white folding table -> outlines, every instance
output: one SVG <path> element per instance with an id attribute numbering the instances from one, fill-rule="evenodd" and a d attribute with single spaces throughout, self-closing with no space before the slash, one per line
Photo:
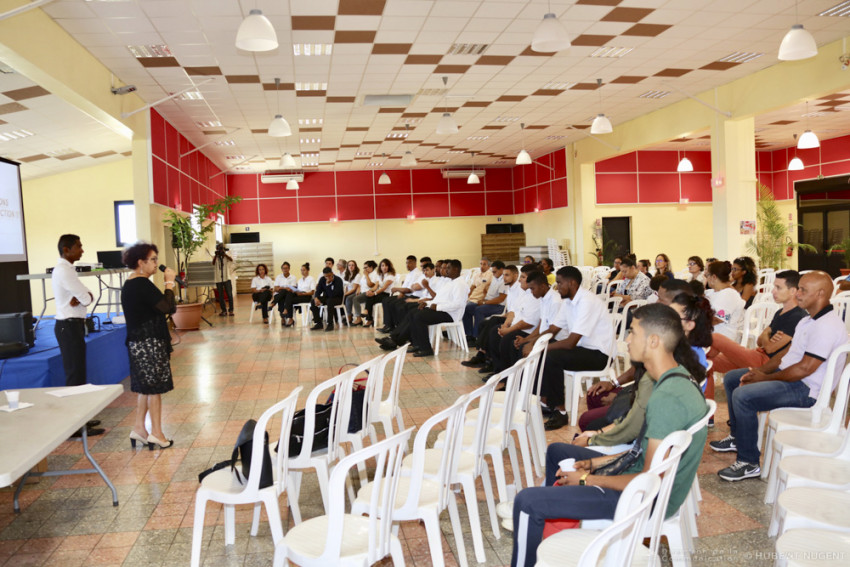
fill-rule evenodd
<path id="1" fill-rule="evenodd" d="M 85 424 L 123 393 L 123 385 L 100 385 L 97 391 L 63 397 L 57 397 L 47 392 L 68 388 L 37 388 L 20 390 L 20 402 L 35 404 L 31 407 L 11 412 L 0 411 L 0 487 L 11 486 L 17 479 L 21 479 L 14 495 L 14 511 L 20 512 L 18 499 L 26 479 L 31 476 L 54 476 L 98 473 L 112 491 L 114 507 L 118 505 L 117 491 L 89 451 L 87 434 Z M 39 472 L 31 472 L 32 468 L 81 428 L 84 454 L 94 468 Z M 5 402 L 5 396 L 0 395 L 0 403 Z"/>

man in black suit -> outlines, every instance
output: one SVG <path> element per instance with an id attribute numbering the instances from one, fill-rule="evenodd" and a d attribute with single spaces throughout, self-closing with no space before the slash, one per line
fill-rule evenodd
<path id="1" fill-rule="evenodd" d="M 332 268 L 326 266 L 323 270 L 323 277 L 319 280 L 313 298 L 313 304 L 311 308 L 314 324 L 311 330 L 320 330 L 323 328 L 320 314 L 320 306 L 325 305 L 328 312 L 327 317 L 327 324 L 324 331 L 330 331 L 334 329 L 334 320 L 336 316 L 335 306 L 342 304 L 344 293 L 344 285 L 343 281 L 340 277 L 335 275 Z"/>

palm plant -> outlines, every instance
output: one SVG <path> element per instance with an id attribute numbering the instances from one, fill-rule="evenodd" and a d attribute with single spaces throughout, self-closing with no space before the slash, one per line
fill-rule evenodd
<path id="1" fill-rule="evenodd" d="M 747 242 L 746 249 L 748 253 L 757 257 L 760 267 L 765 268 L 772 267 L 777 269 L 786 267 L 787 259 L 784 251 L 788 248 L 796 248 L 812 252 L 816 252 L 815 248 L 809 244 L 797 243 L 788 235 L 788 228 L 783 219 L 775 200 L 771 189 L 762 183 L 757 182 L 758 191 L 756 235 Z"/>

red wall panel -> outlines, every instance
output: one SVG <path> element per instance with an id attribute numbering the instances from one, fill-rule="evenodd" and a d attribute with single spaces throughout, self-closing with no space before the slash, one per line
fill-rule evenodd
<path id="1" fill-rule="evenodd" d="M 495 168 L 493 169 L 488 169 L 487 174 L 483 181 L 488 193 L 495 191 L 513 191 L 512 168 Z"/>
<path id="2" fill-rule="evenodd" d="M 665 173 L 649 174 L 638 173 L 639 191 L 639 202 L 644 203 L 662 203 L 679 202 L 679 175 L 676 173 Z"/>
<path id="3" fill-rule="evenodd" d="M 566 149 L 560 149 L 553 153 L 554 178 L 565 178 L 567 174 L 566 157 Z"/>
<path id="4" fill-rule="evenodd" d="M 252 175 L 227 175 L 228 195 L 240 196 L 245 199 L 258 198 L 258 190 L 259 180 L 258 176 Z"/>
<path id="5" fill-rule="evenodd" d="M 380 219 L 405 218 L 411 214 L 411 197 L 408 193 L 407 195 L 382 195 L 376 196 L 375 201 L 376 217 Z"/>
<path id="6" fill-rule="evenodd" d="M 486 215 L 508 215 L 513 214 L 513 192 L 488 192 L 486 195 Z"/>
<path id="7" fill-rule="evenodd" d="M 417 218 L 440 217 L 444 217 L 449 216 L 449 201 L 448 194 L 413 194 L 414 213 Z"/>
<path id="8" fill-rule="evenodd" d="M 824 163 L 847 160 L 850 159 L 850 152 L 847 151 L 850 146 L 850 136 L 844 136 L 840 137 L 821 141 L 821 158 Z"/>
<path id="9" fill-rule="evenodd" d="M 468 184 L 467 179 L 465 178 L 455 178 L 449 179 L 449 190 L 451 193 L 470 192 L 485 192 L 486 174 L 483 178 L 479 178 L 480 183 L 476 184 Z"/>
<path id="10" fill-rule="evenodd" d="M 372 196 L 337 196 L 337 202 L 338 216 L 339 220 L 365 220 L 374 218 L 374 202 Z"/>
<path id="11" fill-rule="evenodd" d="M 244 199 L 238 203 L 234 204 L 230 211 L 230 222 L 234 224 L 255 224 L 259 222 L 258 205 L 258 199 Z"/>
<path id="12" fill-rule="evenodd" d="M 695 173 L 681 174 L 681 198 L 687 198 L 691 203 L 698 202 L 712 202 L 711 173 Z"/>
<path id="13" fill-rule="evenodd" d="M 166 159 L 165 122 L 163 118 L 156 112 L 152 112 L 150 116 L 151 131 L 150 133 L 152 154 L 165 160 Z"/>
<path id="14" fill-rule="evenodd" d="M 538 206 L 540 210 L 547 210 L 552 208 L 552 196 L 551 194 L 553 182 L 538 183 L 537 190 L 537 194 Z"/>
<path id="15" fill-rule="evenodd" d="M 683 157 L 686 155 L 691 162 L 694 168 L 694 172 L 699 172 L 710 173 L 712 172 L 710 151 L 692 151 L 682 153 Z"/>
<path id="16" fill-rule="evenodd" d="M 596 173 L 625 173 L 637 171 L 637 152 L 630 153 L 614 157 L 596 163 Z"/>
<path id="17" fill-rule="evenodd" d="M 675 172 L 679 161 L 681 158 L 681 153 L 673 151 L 637 151 L 637 172 Z"/>
<path id="18" fill-rule="evenodd" d="M 168 202 L 167 181 L 167 167 L 165 163 L 156 157 L 152 157 L 152 178 L 154 201 L 156 203 L 164 204 Z"/>
<path id="19" fill-rule="evenodd" d="M 452 217 L 463 216 L 479 216 L 484 215 L 486 210 L 485 203 L 485 194 L 483 193 L 454 193 L 450 195 L 451 211 Z"/>
<path id="20" fill-rule="evenodd" d="M 556 208 L 568 206 L 567 182 L 565 178 L 560 178 L 552 182 L 551 191 L 552 207 Z"/>
<path id="21" fill-rule="evenodd" d="M 334 197 L 298 197 L 299 221 L 302 222 L 328 221 L 331 217 L 337 217 L 336 205 Z"/>
<path id="22" fill-rule="evenodd" d="M 337 174 L 336 186 L 338 195 L 373 195 L 373 180 L 371 171 L 353 171 Z"/>
<path id="23" fill-rule="evenodd" d="M 424 170 L 417 170 L 413 171 L 412 182 L 412 191 L 415 193 L 427 193 L 448 192 L 448 181 L 442 178 L 441 170 L 435 169 L 426 169 Z"/>
<path id="24" fill-rule="evenodd" d="M 637 173 L 611 173 L 611 174 L 596 175 L 596 184 L 597 204 L 604 204 L 635 203 L 638 201 L 637 180 Z"/>
<path id="25" fill-rule="evenodd" d="M 259 222 L 266 223 L 297 222 L 298 216 L 298 200 L 294 196 L 289 198 L 267 199 L 263 199 L 259 201 Z M 256 201 L 250 201 L 256 207 Z"/>
<path id="26" fill-rule="evenodd" d="M 411 182 L 409 170 L 390 170 L 384 171 L 376 170 L 372 172 L 374 182 L 375 194 L 409 194 Z M 387 185 L 380 185 L 378 181 L 383 172 L 389 176 L 391 183 Z M 344 176 L 344 173 L 339 174 Z"/>

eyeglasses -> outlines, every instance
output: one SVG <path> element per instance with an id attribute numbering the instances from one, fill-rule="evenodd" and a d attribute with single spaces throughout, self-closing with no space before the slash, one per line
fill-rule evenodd
<path id="1" fill-rule="evenodd" d="M 694 266 L 699 265 L 695 262 L 688 262 L 687 266 Z"/>
<path id="2" fill-rule="evenodd" d="M 151 262 L 155 262 L 154 263 L 158 262 L 158 257 L 155 256 L 155 257 L 150 258 L 145 261 Z"/>

